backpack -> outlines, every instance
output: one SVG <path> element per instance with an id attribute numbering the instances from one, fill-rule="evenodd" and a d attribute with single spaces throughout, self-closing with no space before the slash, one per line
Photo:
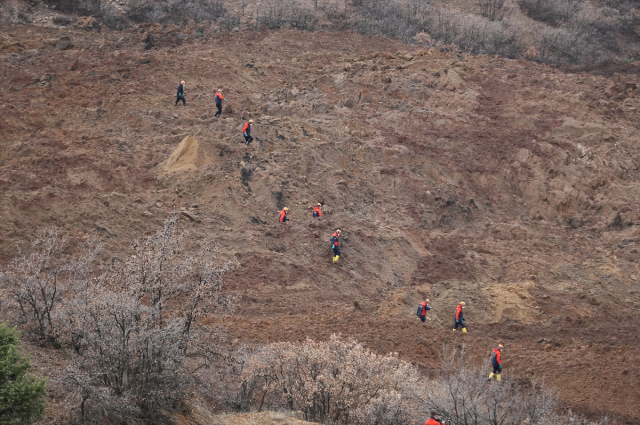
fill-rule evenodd
<path id="1" fill-rule="evenodd" d="M 422 305 L 419 305 L 418 308 L 417 313 L 416 313 L 418 317 L 422 316 L 422 314 L 421 314 L 423 310 L 423 309 Z"/>

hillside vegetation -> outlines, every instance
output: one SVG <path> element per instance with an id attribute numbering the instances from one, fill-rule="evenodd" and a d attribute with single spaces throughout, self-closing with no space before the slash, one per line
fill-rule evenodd
<path id="1" fill-rule="evenodd" d="M 267 0 L 263 1 L 207 0 L 30 0 L 25 3 L 16 0 L 0 9 L 0 17 L 9 22 L 35 23 L 66 27 L 73 24 L 76 16 L 92 16 L 111 29 L 123 30 L 137 24 L 153 23 L 172 24 L 184 27 L 190 23 L 200 27 L 195 37 L 202 37 L 206 29 L 213 28 L 220 32 L 236 32 L 240 30 L 278 29 L 291 28 L 307 31 L 351 31 L 364 35 L 379 35 L 396 38 L 408 44 L 419 44 L 440 49 L 493 55 L 559 64 L 587 65 L 612 59 L 632 61 L 640 57 L 640 7 L 633 0 L 483 0 L 450 2 L 423 0 Z"/>

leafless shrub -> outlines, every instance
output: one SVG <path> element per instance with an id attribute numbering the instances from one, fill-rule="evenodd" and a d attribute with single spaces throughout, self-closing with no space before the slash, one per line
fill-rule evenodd
<path id="1" fill-rule="evenodd" d="M 53 18 L 52 21 L 55 25 L 63 26 L 67 26 L 71 24 L 72 24 L 73 21 L 70 19 L 66 17 L 62 16 L 57 16 Z"/>
<path id="2" fill-rule="evenodd" d="M 126 16 L 133 21 L 138 23 L 147 22 L 169 22 L 184 25 L 192 20 L 197 23 L 214 21 L 223 17 L 227 14 L 227 8 L 223 0 L 132 0 L 128 5 Z"/>
<path id="3" fill-rule="evenodd" d="M 437 45 L 446 46 L 454 45 L 464 51 L 468 51 L 473 53 L 497 55 L 515 58 L 521 56 L 524 49 L 523 38 L 524 33 L 517 22 L 512 23 L 508 20 L 494 21 L 478 16 L 463 14 L 459 11 L 443 7 L 433 7 L 429 12 L 424 14 L 420 21 L 421 32 L 429 35 L 431 44 L 437 49 Z"/>
<path id="4" fill-rule="evenodd" d="M 535 20 L 547 23 L 556 26 L 568 21 L 571 16 L 578 12 L 580 8 L 580 4 L 579 0 L 518 0 L 518 4 L 521 10 L 530 17 Z"/>
<path id="5" fill-rule="evenodd" d="M 200 250 L 192 255 L 184 251 L 184 239 L 178 228 L 177 215 L 172 215 L 157 234 L 140 238 L 134 243 L 133 254 L 105 269 L 96 269 L 94 265 L 100 246 L 87 245 L 74 257 L 64 255 L 64 240 L 60 239 L 58 231 L 48 230 L 34 242 L 34 253 L 16 258 L 3 276 L 4 284 L 13 291 L 17 310 L 24 323 L 39 337 L 73 349 L 74 357 L 65 382 L 69 390 L 68 401 L 74 420 L 84 423 L 103 423 L 126 419 L 128 423 L 147 420 L 162 421 L 164 411 L 185 394 L 198 379 L 198 371 L 211 366 L 217 352 L 210 332 L 201 333 L 196 324 L 201 315 L 223 308 L 231 309 L 236 299 L 221 293 L 224 274 L 231 268 L 229 264 L 217 265 L 215 249 L 207 243 L 200 243 Z"/>
<path id="6" fill-rule="evenodd" d="M 162 418 L 162 411 L 181 398 L 196 378 L 187 369 L 187 364 L 206 362 L 207 357 L 202 345 L 193 339 L 195 322 L 203 314 L 221 307 L 231 307 L 235 299 L 221 294 L 224 273 L 230 269 L 230 265 L 216 266 L 214 249 L 204 244 L 199 252 L 193 255 L 185 255 L 182 249 L 182 238 L 177 229 L 177 216 L 173 216 L 166 221 L 162 230 L 150 237 L 142 237 L 135 242 L 133 254 L 102 273 L 96 280 L 89 283 L 83 280 L 77 281 L 74 290 L 75 296 L 65 300 L 60 316 L 60 321 L 64 327 L 62 342 L 73 347 L 79 355 L 76 364 L 70 371 L 69 380 L 77 389 L 68 400 L 78 402 L 76 409 L 84 423 L 118 419 L 120 414 L 128 409 L 134 419 Z"/>
<path id="7" fill-rule="evenodd" d="M 434 410 L 450 424 L 471 425 L 494 425 L 517 424 L 540 425 L 563 424 L 587 425 L 591 423 L 573 415 L 556 415 L 552 412 L 558 400 L 553 392 L 535 383 L 523 386 L 510 376 L 504 376 L 501 382 L 487 383 L 489 373 L 488 362 L 479 368 L 469 364 L 464 351 L 445 347 L 442 357 L 442 367 L 434 380 L 421 377 L 414 366 L 399 360 L 395 354 L 385 356 L 375 355 L 353 340 L 344 341 L 333 335 L 328 342 L 307 341 L 300 343 L 274 343 L 257 347 L 240 349 L 235 358 L 235 363 L 220 372 L 219 394 L 229 408 L 240 410 L 292 410 L 301 411 L 305 419 L 326 424 L 412 424 Z"/>
<path id="8" fill-rule="evenodd" d="M 281 28 L 287 24 L 294 28 L 302 30 L 313 30 L 317 21 L 314 8 L 313 6 L 299 0 L 264 0 L 258 12 L 257 19 L 258 25 L 263 26 L 269 29 L 277 29 Z"/>
<path id="9" fill-rule="evenodd" d="M 504 12 L 503 8 L 505 0 L 478 0 L 477 5 L 479 9 L 482 16 L 491 20 L 500 20 L 504 16 Z"/>
<path id="10" fill-rule="evenodd" d="M 15 302 L 18 321 L 25 325 L 25 329 L 45 342 L 57 342 L 60 336 L 60 327 L 55 318 L 56 310 L 70 288 L 70 282 L 88 280 L 93 272 L 92 264 L 101 249 L 100 245 L 87 244 L 83 247 L 81 256 L 74 258 L 70 258 L 63 254 L 67 243 L 66 239 L 60 237 L 60 229 L 46 229 L 32 244 L 33 252 L 28 255 L 21 255 L 12 260 L 4 275 L 4 284 L 12 294 Z"/>
<path id="11" fill-rule="evenodd" d="M 274 343 L 244 353 L 238 373 L 240 382 L 234 401 L 242 408 L 300 410 L 306 420 L 335 424 L 401 424 L 416 422 L 414 414 L 420 409 L 412 395 L 420 385 L 420 377 L 415 367 L 398 359 L 396 354 L 381 356 L 372 353 L 354 340 L 343 341 L 334 335 L 327 343 L 308 340 L 302 343 Z"/>

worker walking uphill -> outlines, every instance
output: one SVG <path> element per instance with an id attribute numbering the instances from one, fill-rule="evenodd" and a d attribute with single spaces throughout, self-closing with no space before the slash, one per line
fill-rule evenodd
<path id="1" fill-rule="evenodd" d="M 283 207 L 285 208 L 280 212 L 279 222 L 282 223 L 289 221 L 288 216 L 287 218 L 288 211 L 289 211 L 287 207 Z"/>
<path id="2" fill-rule="evenodd" d="M 341 230 L 337 229 L 332 235 L 331 237 L 331 241 L 333 253 L 334 254 L 333 258 L 333 262 L 337 262 L 340 256 L 341 252 L 339 246 L 339 238 L 341 234 Z"/>
<path id="3" fill-rule="evenodd" d="M 443 420 L 439 420 L 437 417 L 436 412 L 432 411 L 431 414 L 430 419 L 428 419 L 425 423 L 425 425 L 444 425 L 445 423 L 445 421 Z"/>
<path id="4" fill-rule="evenodd" d="M 491 381 L 495 374 L 497 381 L 501 380 L 502 365 L 501 360 L 501 352 L 503 348 L 503 344 L 499 344 L 493 351 L 491 357 L 492 364 L 493 370 L 490 374 L 488 380 Z"/>
<path id="5" fill-rule="evenodd" d="M 312 212 L 312 214 L 314 218 L 318 218 L 322 216 L 321 205 L 321 203 L 317 203 Z"/>
<path id="6" fill-rule="evenodd" d="M 245 144 L 248 145 L 253 141 L 253 137 L 250 135 L 251 127 L 252 123 L 253 125 L 253 120 L 249 120 L 249 121 L 245 123 L 243 129 L 243 133 L 245 140 Z"/>
<path id="7" fill-rule="evenodd" d="M 463 311 L 462 311 L 465 307 L 465 302 L 460 302 L 456 308 L 455 318 L 455 322 L 453 330 L 455 332 L 459 325 L 460 326 L 462 327 L 462 332 L 465 333 L 467 332 L 463 315 Z"/>
<path id="8" fill-rule="evenodd" d="M 222 101 L 227 102 L 227 101 L 222 95 L 221 91 L 223 90 L 219 89 L 216 91 L 215 98 L 215 102 L 217 110 L 216 114 L 213 115 L 215 116 L 221 116 L 222 108 Z"/>
<path id="9" fill-rule="evenodd" d="M 426 321 L 426 313 L 427 311 L 433 309 L 430 305 L 430 300 L 428 299 L 427 298 L 424 302 L 420 303 L 417 311 L 417 315 L 423 323 Z"/>
<path id="10" fill-rule="evenodd" d="M 186 102 L 185 95 L 186 97 L 186 92 L 184 89 L 185 83 L 186 85 L 185 81 L 181 81 L 181 82 L 178 87 L 177 92 L 177 98 L 175 102 L 174 106 L 177 106 L 178 102 L 182 100 L 184 106 L 186 106 Z"/>

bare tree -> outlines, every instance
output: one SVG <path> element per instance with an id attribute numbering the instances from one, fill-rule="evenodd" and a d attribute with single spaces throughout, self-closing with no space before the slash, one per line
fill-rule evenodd
<path id="1" fill-rule="evenodd" d="M 477 6 L 479 7 L 481 15 L 491 20 L 500 20 L 504 15 L 503 7 L 505 0 L 477 0 Z"/>
<path id="2" fill-rule="evenodd" d="M 28 255 L 20 255 L 11 261 L 3 277 L 5 286 L 12 295 L 17 307 L 19 320 L 26 325 L 27 329 L 45 342 L 56 342 L 59 336 L 59 328 L 55 318 L 56 310 L 70 286 L 71 282 L 86 282 L 91 278 L 93 271 L 93 262 L 102 248 L 99 244 L 89 243 L 82 247 L 80 257 L 70 258 L 64 254 L 67 241 L 60 237 L 60 229 L 46 229 L 32 244 L 33 251 Z"/>
<path id="3" fill-rule="evenodd" d="M 202 315 L 224 309 L 231 311 L 236 298 L 222 293 L 224 274 L 232 268 L 229 263 L 219 264 L 214 247 L 208 242 L 199 243 L 197 249 L 186 250 L 184 235 L 178 225 L 178 217 L 174 213 L 157 233 L 137 239 L 130 255 L 106 268 L 95 265 L 101 246 L 90 243 L 82 247 L 79 256 L 64 256 L 65 241 L 61 239 L 57 230 L 47 230 L 33 244 L 34 252 L 17 257 L 2 276 L 4 282 L 13 294 L 19 316 L 29 329 L 44 340 L 72 348 L 73 358 L 65 382 L 70 392 L 67 400 L 76 420 L 82 423 L 101 423 L 125 419 L 129 422 L 152 420 L 162 422 L 165 409 L 184 396 L 185 392 L 198 380 L 198 371 L 210 367 L 215 360 L 218 332 L 198 329 L 198 320 Z"/>
<path id="4" fill-rule="evenodd" d="M 62 341 L 75 348 L 78 355 L 74 366 L 70 370 L 68 383 L 75 387 L 75 395 L 70 398 L 83 424 L 106 420 L 117 420 L 122 411 L 128 411 L 132 418 L 162 420 L 163 410 L 182 398 L 196 378 L 190 365 L 197 369 L 209 359 L 202 343 L 204 335 L 200 332 L 198 340 L 194 341 L 194 326 L 201 315 L 219 308 L 231 308 L 236 298 L 221 294 L 224 273 L 231 269 L 230 264 L 216 265 L 216 251 L 208 244 L 204 243 L 196 254 L 186 254 L 183 245 L 184 240 L 178 225 L 178 217 L 174 215 L 165 221 L 163 228 L 153 235 L 139 238 L 134 244 L 133 253 L 102 272 L 93 282 L 77 281 L 74 287 L 74 295 L 65 299 L 60 315 L 60 321 L 64 329 Z"/>

